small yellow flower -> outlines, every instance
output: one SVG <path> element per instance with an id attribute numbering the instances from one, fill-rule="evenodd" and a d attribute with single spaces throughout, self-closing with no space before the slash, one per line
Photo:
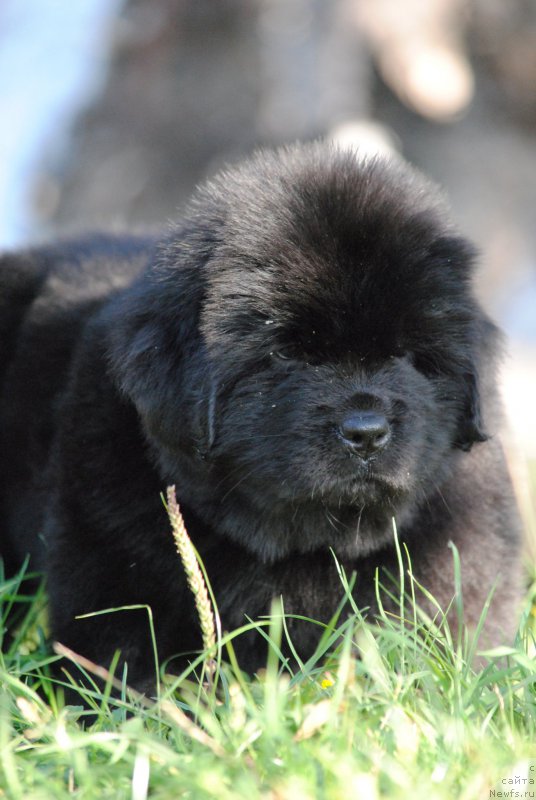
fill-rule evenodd
<path id="1" fill-rule="evenodd" d="M 334 685 L 334 680 L 328 677 L 325 677 L 321 682 L 321 688 L 326 689 Z"/>

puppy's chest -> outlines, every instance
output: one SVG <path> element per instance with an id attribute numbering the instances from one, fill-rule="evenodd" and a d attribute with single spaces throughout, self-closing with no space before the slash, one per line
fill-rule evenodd
<path id="1" fill-rule="evenodd" d="M 243 625 L 249 617 L 253 619 L 270 613 L 274 600 L 282 599 L 284 614 L 303 616 L 325 623 L 331 618 L 345 593 L 333 556 L 329 552 L 304 556 L 297 554 L 275 564 L 265 564 L 248 555 L 233 558 L 226 564 L 212 564 L 210 558 L 205 561 L 209 578 L 213 586 L 224 626 L 229 629 Z M 361 575 L 354 594 L 362 605 L 370 607 L 374 601 L 374 583 L 368 563 L 365 559 L 360 570 Z M 348 577 L 355 569 L 356 564 L 348 564 Z"/>

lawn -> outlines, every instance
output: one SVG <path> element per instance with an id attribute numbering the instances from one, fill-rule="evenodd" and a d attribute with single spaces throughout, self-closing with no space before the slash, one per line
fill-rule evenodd
<path id="1" fill-rule="evenodd" d="M 354 577 L 341 573 L 341 605 L 329 624 L 324 626 L 316 653 L 307 663 L 287 663 L 279 647 L 288 636 L 284 608 L 276 602 L 268 619 L 249 624 L 271 642 L 266 669 L 252 678 L 241 672 L 232 645 L 240 630 L 211 638 L 211 600 L 201 598 L 201 623 L 208 648 L 183 675 L 163 677 L 156 703 L 129 691 L 126 675 L 105 674 L 106 687 L 90 686 L 99 668 L 63 650 L 65 669 L 61 678 L 51 676 L 50 665 L 60 657 L 46 640 L 46 596 L 44 588 L 30 595 L 25 574 L 0 583 L 2 630 L 6 630 L 0 665 L 0 797 L 27 800 L 85 798 L 143 800 L 147 798 L 264 798 L 271 800 L 410 798 L 473 800 L 481 798 L 536 798 L 536 751 L 535 586 L 529 589 L 516 641 L 473 662 L 479 650 L 477 635 L 453 635 L 442 608 L 431 618 L 418 609 L 424 589 L 413 581 L 409 554 L 400 551 L 398 576 L 386 587 L 378 578 L 377 595 L 396 594 L 398 614 L 381 613 L 378 620 L 368 620 L 352 605 L 351 588 Z M 452 551 L 458 588 L 453 607 L 463 615 L 457 552 Z M 181 552 L 192 585 L 196 582 L 195 568 Z M 86 689 L 73 690 L 83 675 Z M 63 699 L 64 689 L 70 686 L 68 705 Z"/>

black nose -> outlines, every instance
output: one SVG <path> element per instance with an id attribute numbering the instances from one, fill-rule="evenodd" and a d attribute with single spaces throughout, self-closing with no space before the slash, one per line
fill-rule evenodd
<path id="1" fill-rule="evenodd" d="M 340 423 L 340 433 L 346 445 L 361 457 L 365 459 L 384 448 L 390 439 L 390 426 L 385 416 L 375 411 L 353 411 Z"/>

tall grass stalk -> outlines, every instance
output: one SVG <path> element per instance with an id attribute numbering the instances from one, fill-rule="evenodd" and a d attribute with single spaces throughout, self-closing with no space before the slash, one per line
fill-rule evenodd
<path id="1" fill-rule="evenodd" d="M 193 595 L 198 615 L 204 650 L 212 656 L 208 666 L 209 672 L 213 672 L 216 667 L 213 659 L 216 649 L 216 625 L 214 611 L 216 604 L 213 594 L 211 602 L 207 588 L 208 583 L 201 560 L 187 532 L 176 496 L 175 486 L 169 486 L 166 492 L 167 510 L 177 551 L 183 566 L 189 588 Z"/>

